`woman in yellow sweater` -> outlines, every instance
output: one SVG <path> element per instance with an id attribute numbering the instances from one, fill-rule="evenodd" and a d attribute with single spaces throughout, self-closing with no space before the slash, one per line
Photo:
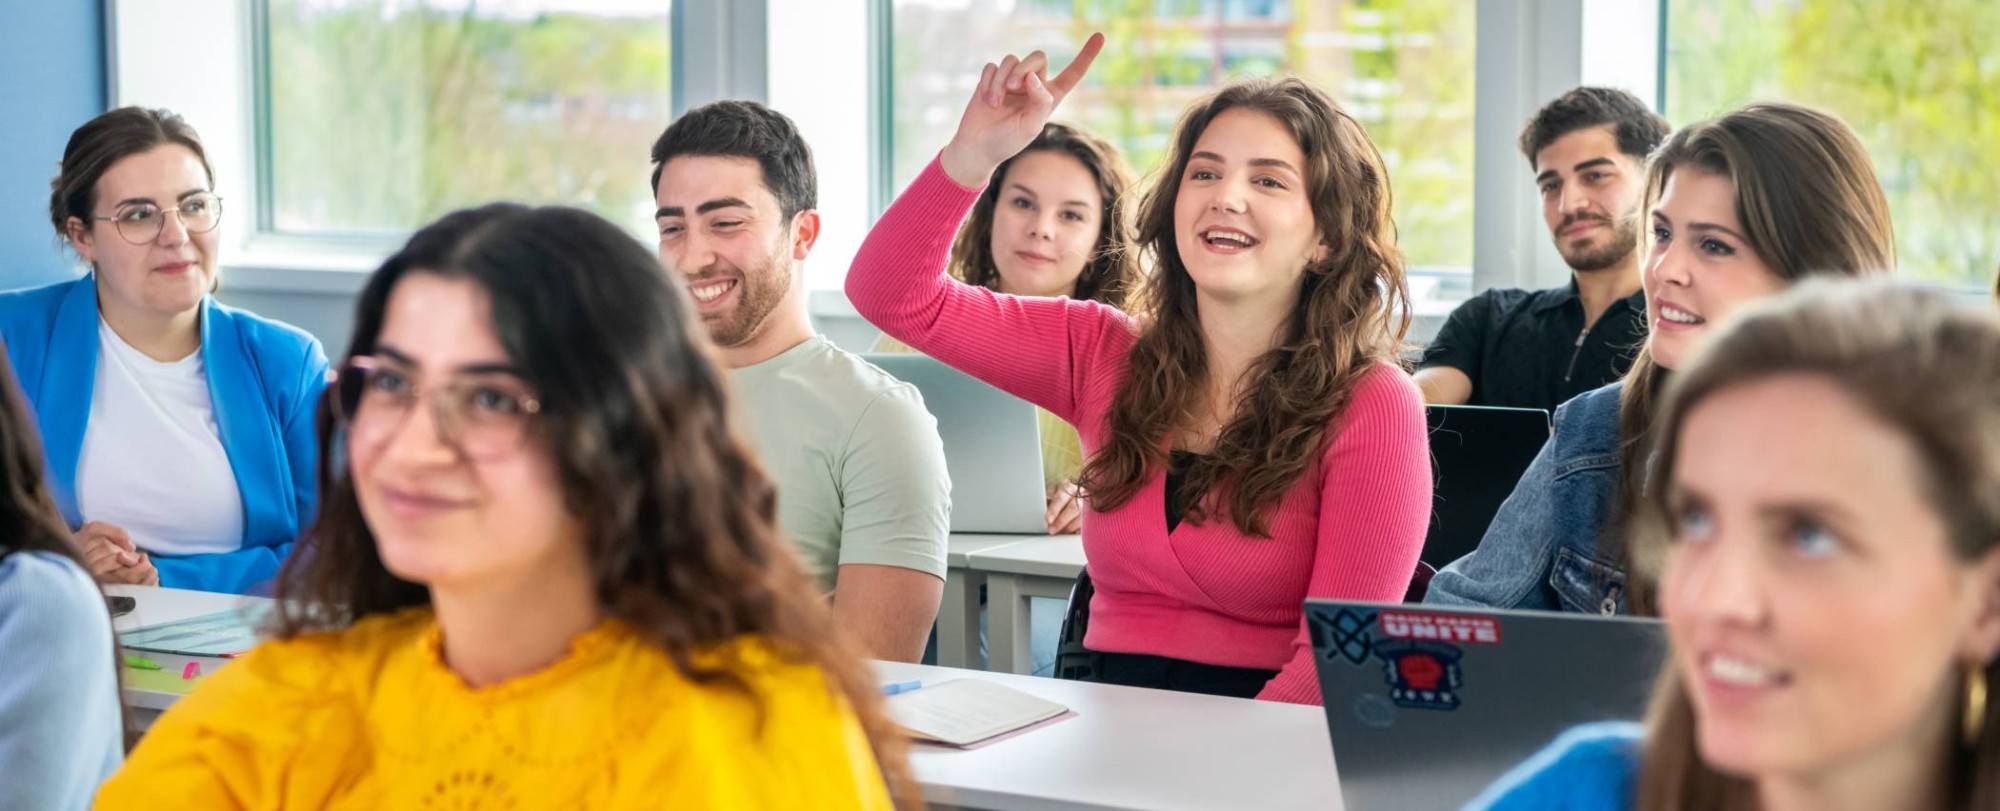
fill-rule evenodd
<path id="1" fill-rule="evenodd" d="M 321 512 L 305 543 L 280 575 L 272 640 L 218 671 L 161 718 L 99 795 L 99 808 L 473 809 L 881 809 L 916 806 L 901 740 L 881 714 L 878 691 L 774 529 L 774 489 L 726 423 L 725 381 L 706 353 L 684 296 L 640 245 L 610 223 L 582 211 L 501 204 L 450 215 L 417 234 L 371 278 L 358 303 L 354 339 L 322 418 Z"/>
<path id="2" fill-rule="evenodd" d="M 949 266 L 959 280 L 1009 294 L 1094 300 L 1121 309 L 1140 276 L 1131 230 L 1128 196 L 1134 185 L 1117 148 L 1105 139 L 1074 125 L 1051 121 L 1025 149 L 1000 165 L 962 224 L 952 248 Z M 1052 534 L 1075 533 L 1081 526 L 1075 481 L 1084 461 L 1076 429 L 1047 411 L 1039 411 L 1049 528 Z M 874 347 L 877 352 L 911 353 L 916 351 L 885 334 Z"/>

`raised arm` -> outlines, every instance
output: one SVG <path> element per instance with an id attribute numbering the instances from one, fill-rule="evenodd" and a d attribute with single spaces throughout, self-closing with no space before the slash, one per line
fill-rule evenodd
<path id="1" fill-rule="evenodd" d="M 1071 64 L 1053 79 L 1046 79 L 1047 59 L 1041 52 L 987 66 L 952 141 L 898 198 L 866 238 L 846 279 L 846 295 L 861 314 L 893 338 L 1075 423 L 1080 381 L 1096 361 L 1122 357 L 1131 340 L 1131 322 L 1124 314 L 1098 303 L 1008 296 L 956 282 L 946 274 L 951 244 L 964 217 L 997 165 L 1033 141 L 1059 101 L 1079 82 L 1104 41 L 1094 34 Z"/>

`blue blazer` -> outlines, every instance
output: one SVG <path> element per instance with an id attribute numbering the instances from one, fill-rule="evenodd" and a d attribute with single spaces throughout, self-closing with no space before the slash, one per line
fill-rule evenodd
<path id="1" fill-rule="evenodd" d="M 162 586 L 244 594 L 270 581 L 315 512 L 317 448 L 314 419 L 330 365 L 318 341 L 300 329 L 219 304 L 206 296 L 201 304 L 201 352 L 221 440 L 242 498 L 244 535 L 236 552 L 175 557 L 154 555 Z M 82 524 L 75 491 L 77 469 L 89 417 L 100 347 L 98 300 L 93 273 L 76 280 L 0 295 L 0 329 L 21 390 L 35 412 L 45 450 L 48 479 L 58 507 L 73 531 Z"/>

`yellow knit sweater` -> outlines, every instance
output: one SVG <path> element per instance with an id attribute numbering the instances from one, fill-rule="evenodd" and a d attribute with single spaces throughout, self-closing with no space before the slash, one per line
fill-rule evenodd
<path id="1" fill-rule="evenodd" d="M 855 717 L 815 668 L 778 661 L 764 644 L 743 640 L 705 660 L 716 664 L 732 653 L 763 705 L 734 689 L 694 684 L 677 672 L 665 654 L 613 619 L 574 639 L 567 656 L 542 671 L 486 688 L 471 689 L 443 664 L 440 631 L 429 609 L 369 618 L 344 631 L 266 643 L 217 672 L 162 717 L 97 796 L 99 809 L 753 809 L 888 809 L 892 807 L 869 745 Z"/>

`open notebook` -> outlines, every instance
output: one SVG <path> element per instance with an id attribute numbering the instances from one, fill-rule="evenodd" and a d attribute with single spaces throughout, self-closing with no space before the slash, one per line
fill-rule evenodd
<path id="1" fill-rule="evenodd" d="M 891 717 L 916 739 L 960 747 L 966 747 L 1066 714 L 1068 707 L 992 682 L 974 679 L 956 679 L 928 685 L 886 698 Z"/>
<path id="2" fill-rule="evenodd" d="M 269 608 L 261 606 L 257 608 L 233 609 L 125 631 L 119 634 L 119 645 L 129 650 L 173 655 L 217 657 L 239 654 L 257 645 L 256 628 Z"/>

